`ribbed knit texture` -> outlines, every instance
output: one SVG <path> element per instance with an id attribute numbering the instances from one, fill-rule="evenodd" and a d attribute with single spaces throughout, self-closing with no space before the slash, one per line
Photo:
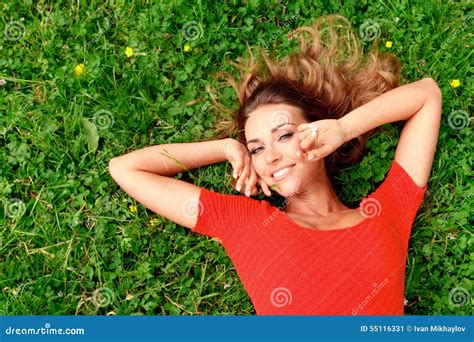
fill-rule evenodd
<path id="1" fill-rule="evenodd" d="M 403 168 L 394 160 L 383 183 L 372 193 L 360 201 L 359 210 L 363 210 L 365 219 L 354 226 L 333 230 L 320 230 L 299 226 L 282 211 L 263 200 L 256 200 L 239 195 L 221 194 L 202 188 L 200 195 L 201 209 L 193 232 L 216 238 L 221 242 L 232 261 L 239 277 L 253 304 L 258 315 L 402 315 L 404 311 L 404 287 L 405 265 L 411 228 L 427 187 L 419 188 Z"/>

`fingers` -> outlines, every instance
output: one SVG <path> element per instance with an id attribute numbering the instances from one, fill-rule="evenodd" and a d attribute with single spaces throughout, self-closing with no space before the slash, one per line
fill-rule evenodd
<path id="1" fill-rule="evenodd" d="M 237 191 L 245 191 L 245 184 L 246 180 L 248 177 L 250 172 L 249 165 L 250 164 L 249 159 L 248 157 L 245 157 L 244 164 L 241 172 L 236 184 L 236 187 Z"/>
<path id="2" fill-rule="evenodd" d="M 317 147 L 317 141 L 318 137 L 317 130 L 313 130 L 309 129 L 299 133 L 300 147 L 306 152 L 311 149 L 313 149 L 316 145 Z"/>
<path id="3" fill-rule="evenodd" d="M 298 133 L 300 140 L 301 140 L 310 135 L 314 137 L 317 135 L 318 131 L 318 129 L 316 125 L 314 124 L 308 124 L 306 128 L 307 129 L 302 129 L 298 128 Z"/>
<path id="4" fill-rule="evenodd" d="M 256 192 L 256 188 L 255 185 L 257 181 L 257 176 L 255 172 L 251 166 L 250 168 L 250 175 L 246 182 L 245 194 L 248 198 L 249 197 L 255 192 Z"/>
<path id="5" fill-rule="evenodd" d="M 244 164 L 242 161 L 234 161 L 236 162 L 232 163 L 233 169 L 233 175 L 234 179 L 236 179 L 241 176 Z"/>
<path id="6" fill-rule="evenodd" d="M 330 145 L 324 145 L 318 148 L 318 128 L 312 123 L 307 124 L 299 125 L 298 129 L 302 129 L 298 134 L 300 142 L 300 147 L 302 151 L 299 154 L 297 151 L 297 157 L 298 161 L 314 161 L 328 154 L 332 151 Z"/>
<path id="7" fill-rule="evenodd" d="M 267 185 L 257 174 L 253 168 L 252 168 L 250 177 L 249 177 L 247 182 L 246 185 L 246 196 L 254 196 L 259 194 L 260 192 L 257 187 L 257 183 L 260 187 L 260 188 L 265 195 L 270 197 L 271 193 Z M 247 192 L 250 191 L 250 194 Z"/>
<path id="8" fill-rule="evenodd" d="M 328 155 L 334 151 L 334 147 L 329 144 L 325 144 L 317 148 L 312 150 L 307 153 L 309 162 L 310 161 L 314 161 L 322 158 Z"/>
<path id="9" fill-rule="evenodd" d="M 314 124 L 312 123 L 304 123 L 298 126 L 298 131 L 300 132 L 305 130 L 309 127 L 310 128 L 314 127 Z"/>
<path id="10" fill-rule="evenodd" d="M 296 152 L 296 158 L 298 163 L 302 163 L 306 161 L 307 155 L 307 153 L 303 150 L 300 148 L 298 148 Z"/>
<path id="11" fill-rule="evenodd" d="M 263 180 L 259 180 L 259 184 L 262 190 L 265 194 L 266 196 L 271 197 L 271 192 L 268 186 Z"/>
<path id="12" fill-rule="evenodd" d="M 235 187 L 237 191 L 242 193 L 246 195 L 247 197 L 254 196 L 259 194 L 259 190 L 257 187 L 258 183 L 264 194 L 271 197 L 271 192 L 267 184 L 261 180 L 253 168 L 251 164 L 251 159 L 246 157 L 245 164 L 242 170 L 238 176 Z M 234 174 L 239 172 L 236 166 Z"/>
<path id="13" fill-rule="evenodd" d="M 236 183 L 236 190 L 244 194 L 249 197 L 258 193 L 258 192 L 255 186 L 257 180 L 257 176 L 251 165 L 251 161 L 250 157 L 246 156 L 244 162 L 243 169 Z"/>

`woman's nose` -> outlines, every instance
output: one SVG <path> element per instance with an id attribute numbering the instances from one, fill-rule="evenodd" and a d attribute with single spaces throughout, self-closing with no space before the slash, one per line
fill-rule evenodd
<path id="1" fill-rule="evenodd" d="M 281 158 L 281 153 L 280 153 L 273 148 L 269 147 L 266 151 L 266 160 L 269 164 L 273 163 Z"/>

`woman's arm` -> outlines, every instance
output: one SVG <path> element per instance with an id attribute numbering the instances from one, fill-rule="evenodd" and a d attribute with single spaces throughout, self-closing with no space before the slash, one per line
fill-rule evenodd
<path id="1" fill-rule="evenodd" d="M 406 120 L 396 150 L 394 159 L 403 167 L 418 186 L 422 187 L 427 183 L 432 165 L 437 143 L 441 115 L 442 97 L 441 92 L 436 82 L 429 77 L 415 82 L 392 89 L 350 112 L 338 120 L 346 136 L 347 141 L 372 129 L 384 124 L 402 120 Z"/>
<path id="2" fill-rule="evenodd" d="M 226 161 L 226 158 L 223 151 L 224 145 L 227 139 L 216 140 L 200 142 L 167 144 L 151 146 L 140 149 L 112 159 L 110 162 L 135 171 L 145 171 L 160 175 L 169 177 L 174 176 L 179 172 Z"/>
<path id="3" fill-rule="evenodd" d="M 152 211 L 182 226 L 192 229 L 196 225 L 198 212 L 202 210 L 199 204 L 200 188 L 192 184 L 173 178 L 179 172 L 225 161 L 224 146 L 226 139 L 201 142 L 168 144 L 151 146 L 111 159 L 109 163 L 109 171 L 112 177 L 122 189 L 139 202 Z"/>

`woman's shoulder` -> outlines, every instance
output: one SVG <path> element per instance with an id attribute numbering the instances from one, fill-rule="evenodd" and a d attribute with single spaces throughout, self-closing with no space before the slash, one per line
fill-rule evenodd
<path id="1" fill-rule="evenodd" d="M 367 196 L 362 199 L 359 205 L 365 215 L 371 216 L 390 215 L 396 218 L 405 213 L 411 213 L 416 212 L 420 205 L 427 189 L 427 184 L 423 187 L 419 187 L 413 180 L 403 167 L 394 159 L 391 164 L 385 178 L 377 188 Z"/>

